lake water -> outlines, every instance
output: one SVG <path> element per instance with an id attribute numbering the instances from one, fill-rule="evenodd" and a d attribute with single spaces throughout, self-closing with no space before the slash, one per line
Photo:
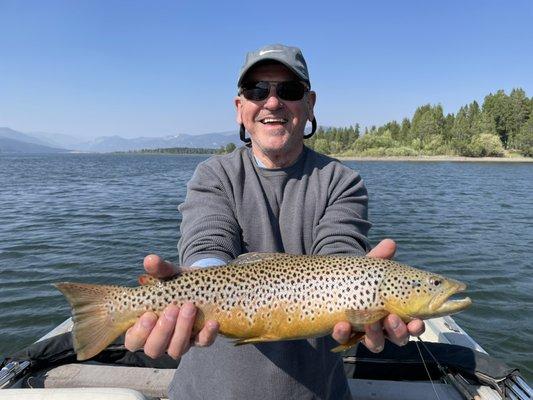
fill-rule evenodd
<path id="1" fill-rule="evenodd" d="M 50 283 L 64 280 L 135 285 L 137 276 L 142 272 L 142 258 L 153 251 L 176 263 L 180 218 L 177 207 L 184 199 L 187 183 L 202 156 L 65 154 L 67 155 L 0 156 L 0 304 L 2 311 L 0 322 L 0 356 L 29 344 L 69 316 L 67 302 Z M 528 381 L 533 381 L 533 278 L 532 269 L 533 247 L 533 164 L 490 163 L 408 162 L 357 162 L 345 163 L 361 172 L 370 194 L 371 241 L 375 243 L 387 236 L 398 242 L 397 260 L 463 280 L 469 285 L 469 295 L 475 300 L 472 308 L 456 316 L 456 321 L 491 354 L 520 369 Z"/>

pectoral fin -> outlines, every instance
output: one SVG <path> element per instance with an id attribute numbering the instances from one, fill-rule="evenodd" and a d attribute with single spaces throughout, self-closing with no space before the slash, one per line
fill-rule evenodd
<path id="1" fill-rule="evenodd" d="M 363 329 L 363 325 L 371 324 L 376 322 L 380 320 L 390 313 L 385 310 L 359 310 L 349 309 L 345 311 L 346 316 L 352 327 L 358 327 L 355 329 Z M 340 345 L 336 347 L 331 350 L 333 352 L 342 352 L 347 350 L 354 346 L 361 340 L 364 338 L 365 334 L 364 332 L 355 332 L 348 342 Z"/>
<path id="2" fill-rule="evenodd" d="M 371 324 L 380 320 L 389 314 L 389 312 L 385 310 L 360 310 L 348 309 L 346 311 L 346 315 L 349 322 L 353 325 L 362 325 Z"/>
<path id="3" fill-rule="evenodd" d="M 336 353 L 345 351 L 353 347 L 354 346 L 364 337 L 365 333 L 363 332 L 356 332 L 349 340 L 349 341 L 344 344 L 340 344 L 340 345 L 332 349 L 331 350 L 331 351 Z"/>

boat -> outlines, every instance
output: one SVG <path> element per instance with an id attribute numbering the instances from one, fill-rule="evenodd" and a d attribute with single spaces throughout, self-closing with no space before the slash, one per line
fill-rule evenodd
<path id="1" fill-rule="evenodd" d="M 373 354 L 360 344 L 342 355 L 350 389 L 356 399 L 371 400 L 424 400 L 429 399 L 452 400 L 500 400 L 505 399 L 524 400 L 533 398 L 531 388 L 517 370 L 493 358 L 449 316 L 424 321 L 427 329 L 420 338 L 412 338 L 406 346 L 400 347 L 388 342 L 381 353 Z M 93 359 L 83 362 L 76 361 L 71 339 L 72 320 L 68 319 L 31 345 L 3 361 L 0 373 L 0 399 L 35 400 L 49 399 L 132 400 L 167 399 L 167 389 L 178 363 L 167 356 L 152 361 L 142 352 L 128 352 L 119 340 Z"/>

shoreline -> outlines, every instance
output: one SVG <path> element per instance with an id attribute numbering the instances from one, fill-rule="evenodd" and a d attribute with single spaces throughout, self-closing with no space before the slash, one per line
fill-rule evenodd
<path id="1" fill-rule="evenodd" d="M 378 156 L 380 157 L 372 156 L 338 156 L 332 155 L 332 157 L 345 161 L 393 161 L 395 162 L 399 161 L 422 162 L 489 162 L 512 163 L 533 163 L 533 158 L 529 157 L 473 157 L 451 156 Z"/>

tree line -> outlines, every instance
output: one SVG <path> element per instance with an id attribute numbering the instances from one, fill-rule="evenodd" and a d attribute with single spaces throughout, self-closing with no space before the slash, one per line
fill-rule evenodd
<path id="1" fill-rule="evenodd" d="M 426 155 L 455 155 L 473 157 L 495 156 L 500 157 L 512 152 L 533 157 L 533 98 L 528 98 L 524 90 L 518 87 L 512 90 L 508 96 L 502 89 L 486 96 L 481 106 L 475 101 L 460 108 L 456 114 L 451 113 L 444 115 L 442 106 L 428 104 L 417 108 L 412 118 L 405 118 L 400 122 L 392 121 L 378 127 L 374 126 L 365 129 L 362 135 L 360 125 L 340 128 L 332 127 L 319 127 L 314 135 L 306 141 L 306 145 L 322 153 L 343 156 L 403 156 Z"/>

